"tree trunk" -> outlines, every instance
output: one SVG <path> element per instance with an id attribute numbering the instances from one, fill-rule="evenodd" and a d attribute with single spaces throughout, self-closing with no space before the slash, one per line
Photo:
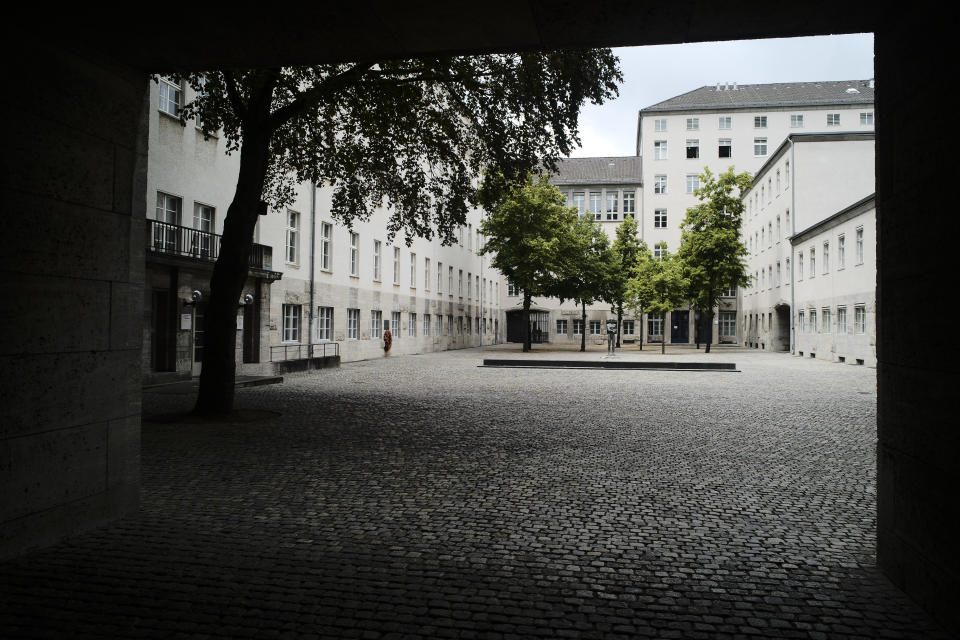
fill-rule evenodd
<path id="1" fill-rule="evenodd" d="M 638 336 L 639 350 L 642 351 L 644 340 L 644 332 L 645 326 L 644 315 L 635 311 L 634 315 L 636 316 L 639 315 L 639 319 L 640 329 Z"/>
<path id="2" fill-rule="evenodd" d="M 235 357 L 236 319 L 240 296 L 247 277 L 254 230 L 262 207 L 261 201 L 263 187 L 269 163 L 269 149 L 270 133 L 265 126 L 244 126 L 240 170 L 234 198 L 228 209 L 224 224 L 219 256 L 214 266 L 210 287 L 210 296 L 205 319 L 205 341 L 198 396 L 194 411 L 197 415 L 213 415 L 230 413 L 233 407 L 236 367 Z"/>
<path id="3" fill-rule="evenodd" d="M 617 325 L 616 348 L 621 348 L 621 330 L 623 310 L 622 304 L 617 304 Z"/>
<path id="4" fill-rule="evenodd" d="M 713 317 L 714 313 L 712 307 L 707 314 L 707 319 L 706 326 L 705 330 L 707 334 L 706 337 L 706 342 L 705 353 L 710 353 L 711 348 L 712 336 Z"/>
<path id="5" fill-rule="evenodd" d="M 523 307 L 523 329 L 524 333 L 523 342 L 523 352 L 529 352 L 531 349 L 530 310 L 531 296 L 524 290 Z"/>
<path id="6" fill-rule="evenodd" d="M 580 351 L 585 353 L 585 344 L 587 327 L 586 326 L 586 320 L 585 301 L 581 301 L 582 309 L 582 314 L 581 321 L 582 319 L 581 330 L 582 328 L 581 337 L 581 346 Z"/>

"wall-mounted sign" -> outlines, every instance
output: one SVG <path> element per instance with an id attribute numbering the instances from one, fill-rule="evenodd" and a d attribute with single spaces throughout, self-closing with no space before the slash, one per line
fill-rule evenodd
<path id="1" fill-rule="evenodd" d="M 183 313 L 185 314 L 180 314 L 180 330 L 192 330 L 192 314 L 188 313 Z"/>

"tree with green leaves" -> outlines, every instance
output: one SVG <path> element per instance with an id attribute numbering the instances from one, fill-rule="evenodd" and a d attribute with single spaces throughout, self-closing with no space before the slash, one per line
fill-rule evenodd
<path id="1" fill-rule="evenodd" d="M 446 245 L 453 242 L 453 230 L 464 223 L 469 204 L 476 204 L 475 184 L 483 168 L 491 166 L 511 179 L 544 164 L 554 169 L 556 159 L 579 145 L 578 116 L 586 100 L 598 105 L 616 96 L 621 76 L 618 59 L 608 48 L 475 56 L 445 56 L 406 60 L 364 60 L 346 64 L 324 64 L 302 67 L 173 74 L 173 81 L 186 81 L 196 92 L 196 98 L 182 107 L 181 122 L 194 118 L 207 135 L 219 131 L 230 151 L 240 151 L 240 167 L 235 194 L 225 217 L 220 251 L 211 280 L 200 391 L 194 411 L 199 414 L 223 414 L 232 410 L 235 373 L 234 352 L 236 304 L 246 278 L 255 225 L 268 206 L 278 209 L 292 201 L 295 183 L 308 182 L 333 187 L 331 215 L 345 224 L 366 219 L 379 207 L 390 209 L 389 237 L 439 237 Z"/>
<path id="2" fill-rule="evenodd" d="M 686 303 L 689 284 L 685 276 L 684 267 L 678 256 L 667 252 L 666 242 L 660 242 L 661 254 L 659 258 L 641 257 L 635 276 L 628 283 L 625 298 L 625 306 L 633 311 L 638 317 L 642 314 L 663 314 L 670 312 Z M 661 354 L 665 353 L 666 334 L 664 329 L 661 345 Z"/>
<path id="3" fill-rule="evenodd" d="M 493 254 L 491 266 L 501 271 L 507 279 L 522 291 L 523 317 L 523 352 L 531 350 L 530 321 L 530 307 L 533 296 L 550 296 L 559 289 L 559 283 L 569 273 L 572 248 L 579 242 L 574 236 L 574 227 L 577 217 L 573 209 L 566 206 L 565 196 L 543 176 L 535 180 L 529 175 L 525 180 L 503 183 L 498 176 L 493 179 L 501 196 L 496 198 L 497 203 L 480 225 L 480 232 L 487 237 L 480 254 Z"/>
<path id="4" fill-rule="evenodd" d="M 701 186 L 694 191 L 701 203 L 689 209 L 681 226 L 681 243 L 678 253 L 684 265 L 684 275 L 688 283 L 688 297 L 692 305 L 704 315 L 706 327 L 706 352 L 710 353 L 714 310 L 720 303 L 723 292 L 734 286 L 740 287 L 749 283 L 746 264 L 747 250 L 742 241 L 741 230 L 744 205 L 739 196 L 751 186 L 751 175 L 746 172 L 735 174 L 732 165 L 726 172 L 716 176 L 706 167 L 700 178 Z"/>
<path id="5" fill-rule="evenodd" d="M 617 226 L 616 235 L 612 248 L 615 262 L 609 272 L 606 301 L 613 306 L 611 310 L 617 314 L 617 329 L 616 346 L 620 348 L 621 327 L 628 283 L 634 277 L 644 255 L 649 256 L 649 251 L 643 240 L 638 237 L 638 226 L 634 217 L 627 217 Z M 642 350 L 642 339 L 640 345 Z"/>
<path id="6" fill-rule="evenodd" d="M 567 237 L 568 242 L 560 246 L 560 277 L 552 281 L 551 285 L 546 294 L 560 299 L 561 304 L 568 299 L 573 300 L 581 306 L 581 316 L 584 328 L 586 325 L 586 306 L 596 301 L 611 297 L 608 290 L 611 280 L 611 273 L 616 267 L 616 257 L 610 247 L 609 239 L 599 223 L 594 221 L 593 214 L 577 215 L 575 209 L 570 209 L 572 215 L 572 233 Z M 581 334 L 581 351 L 585 351 L 585 330 Z"/>

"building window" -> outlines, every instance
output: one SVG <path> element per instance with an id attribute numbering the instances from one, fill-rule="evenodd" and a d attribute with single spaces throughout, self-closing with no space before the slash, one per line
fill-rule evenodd
<path id="1" fill-rule="evenodd" d="M 768 243 L 768 247 L 772 247 L 773 241 L 773 230 L 772 223 L 768 223 L 767 232 Z"/>
<path id="2" fill-rule="evenodd" d="M 663 140 L 659 140 L 654 142 L 654 160 L 663 160 L 667 159 L 667 141 Z"/>
<path id="3" fill-rule="evenodd" d="M 333 319 L 333 307 L 318 307 L 317 322 L 317 335 L 316 337 L 318 341 L 329 341 L 332 339 Z"/>
<path id="4" fill-rule="evenodd" d="M 798 327 L 798 331 L 802 333 L 806 331 L 805 317 L 805 313 L 802 309 L 798 313 L 798 322 L 797 320 Z"/>
<path id="5" fill-rule="evenodd" d="M 759 137 L 754 139 L 754 152 L 755 156 L 767 156 L 767 138 L 763 137 Z"/>
<path id="6" fill-rule="evenodd" d="M 859 114 L 860 118 L 860 122 L 861 126 L 872 126 L 874 123 L 874 112 L 862 112 Z"/>
<path id="7" fill-rule="evenodd" d="M 453 275 L 454 269 L 452 266 L 448 266 L 448 292 L 449 296 L 453 297 Z"/>
<path id="8" fill-rule="evenodd" d="M 378 310 L 371 310 L 371 325 L 370 323 L 371 332 L 370 339 L 377 339 L 381 337 L 382 325 L 382 311 Z"/>
<path id="9" fill-rule="evenodd" d="M 215 217 L 215 208 L 206 205 L 195 203 L 193 221 L 193 228 L 201 233 L 193 234 L 191 252 L 195 255 L 206 257 L 212 257 L 212 240 L 214 231 Z"/>
<path id="10" fill-rule="evenodd" d="M 182 90 L 181 85 L 167 78 L 159 78 L 159 110 L 172 116 L 178 117 L 182 102 Z"/>
<path id="11" fill-rule="evenodd" d="M 350 235 L 350 276 L 358 276 L 359 262 L 359 234 L 351 232 Z"/>
<path id="12" fill-rule="evenodd" d="M 477 300 L 481 300 L 482 296 L 482 292 L 479 275 L 476 275 L 474 280 L 475 284 L 476 298 Z"/>
<path id="13" fill-rule="evenodd" d="M 395 311 L 391 313 L 391 322 L 390 329 L 392 334 L 396 337 L 400 337 L 400 326 L 401 316 L 400 312 Z"/>
<path id="14" fill-rule="evenodd" d="M 754 116 L 754 128 L 767 128 L 767 116 Z"/>
<path id="15" fill-rule="evenodd" d="M 648 337 L 663 337 L 664 313 L 652 313 L 648 315 Z"/>
<path id="16" fill-rule="evenodd" d="M 283 320 L 282 339 L 283 342 L 299 342 L 299 334 L 301 314 L 301 305 L 283 304 L 282 309 Z"/>
<path id="17" fill-rule="evenodd" d="M 589 323 L 590 335 L 600 335 L 601 331 L 601 322 L 597 320 L 590 320 Z"/>
<path id="18" fill-rule="evenodd" d="M 816 252 L 815 248 L 810 248 L 809 253 L 809 277 L 814 278 L 816 274 Z"/>
<path id="19" fill-rule="evenodd" d="M 400 283 L 399 277 L 400 277 L 400 247 L 394 247 L 393 252 L 393 283 L 398 286 Z"/>
<path id="20" fill-rule="evenodd" d="M 324 222 L 321 225 L 320 261 L 320 268 L 323 270 L 330 270 L 331 266 L 332 229 L 332 225 Z"/>
<path id="21" fill-rule="evenodd" d="M 823 333 L 832 333 L 832 317 L 831 310 L 826 307 L 822 309 L 821 317 L 822 329 Z"/>
<path id="22" fill-rule="evenodd" d="M 430 258 L 425 258 L 424 269 L 424 290 L 429 292 L 430 284 Z"/>
<path id="23" fill-rule="evenodd" d="M 573 335 L 583 335 L 583 319 L 573 319 Z"/>
<path id="24" fill-rule="evenodd" d="M 723 158 L 728 158 L 732 157 L 732 139 L 719 139 L 718 144 L 718 157 Z"/>
<path id="25" fill-rule="evenodd" d="M 694 194 L 696 190 L 700 185 L 699 179 L 699 175 L 695 174 L 688 174 L 686 177 L 686 194 Z"/>
<path id="26" fill-rule="evenodd" d="M 347 339 L 358 340 L 359 314 L 359 309 L 347 309 Z"/>
<path id="27" fill-rule="evenodd" d="M 590 192 L 590 210 L 594 215 L 596 219 L 599 219 L 602 210 L 601 205 L 601 192 Z"/>
<path id="28" fill-rule="evenodd" d="M 864 260 L 864 232 L 863 227 L 858 227 L 856 230 L 856 264 L 863 264 Z"/>
<path id="29" fill-rule="evenodd" d="M 299 241 L 299 213 L 292 211 L 288 211 L 287 217 L 286 238 L 286 263 L 297 264 L 299 255 L 298 247 Z"/>
<path id="30" fill-rule="evenodd" d="M 803 280 L 804 269 L 803 258 L 803 254 L 802 252 L 798 254 L 798 269 L 797 280 Z"/>
<path id="31" fill-rule="evenodd" d="M 811 333 L 817 333 L 818 329 L 817 328 L 817 311 L 813 309 L 809 310 L 809 325 Z"/>
<path id="32" fill-rule="evenodd" d="M 845 235 L 841 233 L 838 237 L 838 242 L 837 246 L 838 254 L 838 262 L 837 269 L 840 270 L 844 268 L 845 264 Z"/>
<path id="33" fill-rule="evenodd" d="M 780 169 L 777 169 L 776 174 L 776 191 L 777 195 L 779 195 L 781 191 L 781 173 Z"/>
<path id="34" fill-rule="evenodd" d="M 776 264 L 776 279 L 775 283 L 778 288 L 781 284 L 782 273 L 781 272 L 781 263 L 778 261 Z"/>
<path id="35" fill-rule="evenodd" d="M 607 192 L 606 197 L 606 220 L 618 220 L 618 193 L 614 191 L 615 192 Z"/>
<path id="36" fill-rule="evenodd" d="M 737 293 L 737 286 L 732 286 L 727 289 L 720 294 L 724 297 L 736 297 Z"/>
<path id="37" fill-rule="evenodd" d="M 779 214 L 776 218 L 776 236 L 777 242 L 779 242 L 782 236 L 781 235 L 781 220 Z"/>
<path id="38" fill-rule="evenodd" d="M 446 333 L 449 337 L 453 335 L 453 318 L 452 314 L 448 314 L 446 324 Z"/>
<path id="39" fill-rule="evenodd" d="M 582 215 L 585 211 L 585 196 L 584 192 L 573 192 L 573 205 L 577 210 L 578 214 Z"/>
<path id="40" fill-rule="evenodd" d="M 443 264 L 438 261 L 437 266 L 437 280 L 436 291 L 438 295 L 442 293 L 442 284 L 443 268 Z"/>
<path id="41" fill-rule="evenodd" d="M 719 335 L 729 337 L 736 336 L 736 313 L 729 311 L 721 311 L 719 314 Z"/>
<path id="42" fill-rule="evenodd" d="M 411 288 L 416 288 L 416 268 L 417 258 L 416 253 L 410 252 L 410 270 L 409 279 Z"/>
<path id="43" fill-rule="evenodd" d="M 655 228 L 667 228 L 667 209 L 656 209 L 654 217 L 654 224 Z"/>
<path id="44" fill-rule="evenodd" d="M 837 332 L 842 334 L 847 332 L 847 311 L 845 306 L 837 306 L 837 316 L 836 320 L 837 328 Z"/>
<path id="45" fill-rule="evenodd" d="M 417 333 L 417 322 L 418 320 L 417 315 L 418 314 L 413 312 L 409 314 L 408 329 L 408 337 L 416 337 Z"/>
<path id="46" fill-rule="evenodd" d="M 373 281 L 378 282 L 381 280 L 381 242 L 378 240 L 374 240 L 373 245 Z"/>
<path id="47" fill-rule="evenodd" d="M 508 280 L 507 286 L 508 290 L 507 295 L 511 297 L 515 296 L 519 296 L 521 292 L 520 288 L 516 286 L 513 282 Z"/>
<path id="48" fill-rule="evenodd" d="M 664 253 L 664 243 L 658 243 L 654 247 L 653 254 L 653 258 L 658 260 L 662 258 Z"/>
<path id="49" fill-rule="evenodd" d="M 556 333 L 559 335 L 567 335 L 567 320 L 563 319 L 557 319 L 556 322 Z"/>
<path id="50" fill-rule="evenodd" d="M 722 130 L 726 129 L 728 130 L 732 128 L 732 116 L 719 116 L 718 121 L 718 128 Z"/>
<path id="51" fill-rule="evenodd" d="M 623 207 L 624 217 L 634 217 L 635 213 L 635 193 L 625 191 L 623 194 Z"/>
<path id="52" fill-rule="evenodd" d="M 829 249 L 829 241 L 825 241 L 823 244 L 822 260 L 823 264 L 823 274 L 827 274 L 829 271 L 829 256 L 830 258 Z"/>
<path id="53" fill-rule="evenodd" d="M 840 113 L 827 113 L 827 126 L 840 126 Z"/>
<path id="54" fill-rule="evenodd" d="M 472 287 L 473 279 L 472 274 L 468 272 L 466 280 L 467 282 L 467 298 L 472 300 L 473 294 L 473 285 Z"/>
<path id="55" fill-rule="evenodd" d="M 439 336 L 443 335 L 443 315 L 437 313 L 436 318 L 437 318 L 436 329 L 436 335 Z"/>
<path id="56" fill-rule="evenodd" d="M 655 194 L 667 194 L 667 175 L 656 175 L 655 178 L 654 190 Z"/>
<path id="57" fill-rule="evenodd" d="M 792 114 L 791 117 L 791 128 L 802 128 L 804 125 L 804 116 L 801 114 Z"/>
<path id="58" fill-rule="evenodd" d="M 466 336 L 472 335 L 472 322 L 468 315 L 467 317 L 464 318 L 464 328 Z"/>
<path id="59" fill-rule="evenodd" d="M 693 117 L 695 118 L 686 118 L 686 130 L 699 130 L 699 118 Z"/>
<path id="60" fill-rule="evenodd" d="M 431 334 L 431 314 L 424 314 L 423 327 L 423 335 L 428 338 Z"/>
<path id="61" fill-rule="evenodd" d="M 699 140 L 695 139 L 688 139 L 686 142 L 686 159 L 694 159 L 699 158 Z"/>
<path id="62" fill-rule="evenodd" d="M 667 119 L 655 119 L 654 121 L 655 127 L 655 131 L 659 132 L 663 131 L 667 131 Z"/>
<path id="63" fill-rule="evenodd" d="M 463 298 L 463 273 L 462 269 L 458 271 L 458 286 L 457 290 L 458 292 L 458 297 Z"/>
<path id="64" fill-rule="evenodd" d="M 622 333 L 625 335 L 634 335 L 634 327 L 635 325 L 633 320 L 623 320 L 622 323 Z"/>

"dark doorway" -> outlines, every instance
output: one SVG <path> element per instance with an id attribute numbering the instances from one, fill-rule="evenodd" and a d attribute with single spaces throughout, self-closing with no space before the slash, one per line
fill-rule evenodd
<path id="1" fill-rule="evenodd" d="M 254 363 L 259 361 L 258 353 L 259 349 L 259 328 L 256 322 L 257 315 L 256 304 L 253 303 L 244 305 L 243 310 L 243 327 L 242 331 L 243 363 Z"/>
<path id="2" fill-rule="evenodd" d="M 174 371 L 174 344 L 172 312 L 172 299 L 171 292 L 167 290 L 154 290 L 152 294 L 151 335 L 151 366 L 154 371 Z"/>
<path id="3" fill-rule="evenodd" d="M 773 332 L 774 330 L 773 347 L 775 351 L 790 351 L 790 305 L 783 304 L 775 307 L 774 323 Z"/>
<path id="4" fill-rule="evenodd" d="M 689 343 L 689 310 L 673 310 L 670 315 L 671 327 L 671 343 Z"/>
<path id="5" fill-rule="evenodd" d="M 549 341 L 548 327 L 549 319 L 549 313 L 541 311 L 530 311 L 530 334 L 532 343 L 545 343 Z M 516 310 L 507 312 L 507 342 L 523 342 L 524 338 L 523 325 L 523 310 Z"/>

